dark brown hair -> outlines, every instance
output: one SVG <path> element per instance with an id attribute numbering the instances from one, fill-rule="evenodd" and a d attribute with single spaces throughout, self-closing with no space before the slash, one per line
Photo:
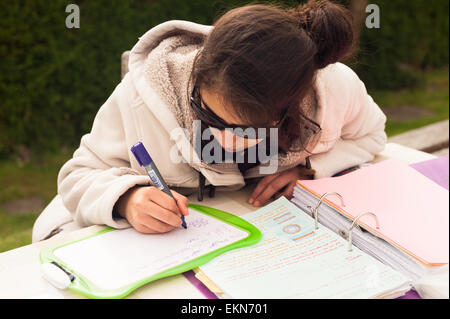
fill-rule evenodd
<path id="1" fill-rule="evenodd" d="M 256 127 L 263 127 L 270 123 L 279 119 L 284 110 L 288 108 L 289 112 L 279 131 L 279 146 L 286 151 L 300 146 L 302 151 L 311 143 L 313 135 L 305 128 L 316 110 L 305 110 L 300 107 L 300 103 L 313 86 L 316 71 L 349 55 L 352 48 L 353 38 L 351 15 L 344 7 L 327 1 L 310 1 L 304 5 L 287 9 L 271 4 L 254 4 L 232 9 L 219 18 L 195 58 L 191 78 L 195 85 L 219 93 L 232 108 L 231 112 L 239 116 L 247 124 Z"/>

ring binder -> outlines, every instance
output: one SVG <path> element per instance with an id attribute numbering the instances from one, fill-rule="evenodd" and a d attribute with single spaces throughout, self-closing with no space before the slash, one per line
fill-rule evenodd
<path id="1" fill-rule="evenodd" d="M 331 195 L 336 195 L 340 198 L 342 207 L 343 206 L 345 206 L 343 199 L 343 198 L 339 193 L 335 192 L 326 192 L 321 196 L 319 201 L 315 208 L 313 210 L 311 206 L 308 206 L 308 208 L 310 208 L 312 214 L 315 220 L 315 228 L 317 231 L 318 227 L 318 212 L 319 208 L 326 196 Z"/>
<path id="2" fill-rule="evenodd" d="M 368 214 L 372 215 L 375 219 L 376 223 L 376 228 L 379 229 L 379 223 L 377 215 L 371 212 L 365 212 L 360 214 L 355 218 L 348 231 L 348 235 L 349 247 L 348 251 L 351 252 L 352 250 L 352 231 L 354 227 L 357 223 L 358 219 L 363 216 Z"/>
<path id="3" fill-rule="evenodd" d="M 341 207 L 339 202 L 333 197 L 328 197 L 324 200 L 327 205 L 322 205 L 316 214 L 322 214 L 319 222 L 326 227 L 330 226 L 337 234 L 341 228 L 347 232 L 350 225 L 360 212 L 370 211 L 376 213 L 380 223 L 380 229 L 376 230 L 374 221 L 368 219 L 371 223 L 359 222 L 368 233 L 361 235 L 361 246 L 372 245 L 372 239 L 393 253 L 400 253 L 408 262 L 412 258 L 411 264 L 418 262 L 427 266 L 440 266 L 448 263 L 449 259 L 449 222 L 449 209 L 448 190 L 439 185 L 402 161 L 395 159 L 388 159 L 343 176 L 311 180 L 298 180 L 295 188 L 293 201 L 314 218 L 308 205 L 315 207 L 321 195 L 332 190 L 339 193 L 344 197 L 346 207 Z M 353 234 L 355 238 L 355 246 L 360 246 L 359 238 L 360 232 Z M 440 220 L 432 226 L 428 212 L 433 211 L 433 220 Z M 385 251 L 381 251 L 376 254 L 381 255 Z M 345 219 L 352 220 L 345 224 Z M 415 275 L 420 276 L 418 269 Z M 419 234 L 422 236 L 415 236 L 411 234 Z M 325 211 L 330 215 L 324 216 Z M 394 260 L 393 263 L 401 264 Z"/>

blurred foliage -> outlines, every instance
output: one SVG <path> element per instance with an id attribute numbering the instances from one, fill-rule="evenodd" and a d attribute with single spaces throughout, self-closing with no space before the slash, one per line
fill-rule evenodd
<path id="1" fill-rule="evenodd" d="M 245 4 L 250 1 L 170 0 L 119 0 L 74 1 L 52 0 L 1 0 L 0 8 L 0 156 L 20 153 L 25 147 L 39 153 L 59 150 L 62 145 L 78 145 L 81 135 L 89 131 L 98 108 L 103 104 L 120 80 L 120 57 L 122 52 L 131 48 L 142 34 L 155 25 L 171 19 L 188 20 L 203 24 L 211 24 L 215 18 L 228 9 Z M 363 29 L 361 40 L 361 49 L 356 63 L 351 64 L 365 82 L 369 88 L 395 88 L 417 84 L 418 78 L 409 70 L 448 65 L 448 1 L 395 0 L 374 1 L 381 8 L 381 29 Z M 81 21 L 79 30 L 65 28 L 66 6 L 71 3 L 80 5 Z M 275 1 L 286 5 L 295 6 L 297 1 Z"/>
<path id="2" fill-rule="evenodd" d="M 425 79 L 418 77 L 416 71 L 432 68 L 438 68 L 448 65 L 449 55 L 449 1 L 443 0 L 433 0 L 429 1 L 417 0 L 372 0 L 368 2 L 379 5 L 380 11 L 380 28 L 374 29 L 363 28 L 360 40 L 360 49 L 356 64 L 352 66 L 369 89 L 394 89 L 418 84 Z"/>

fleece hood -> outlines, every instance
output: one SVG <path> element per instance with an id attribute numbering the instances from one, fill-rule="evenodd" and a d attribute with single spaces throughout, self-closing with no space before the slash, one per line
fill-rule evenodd
<path id="1" fill-rule="evenodd" d="M 164 113 L 166 127 L 169 132 L 178 127 L 187 127 L 191 118 L 190 110 L 187 92 L 191 89 L 188 83 L 194 59 L 204 40 L 213 27 L 186 21 L 173 20 L 158 25 L 146 32 L 132 49 L 129 56 L 129 71 L 139 94 L 148 105 L 152 105 L 151 109 L 157 115 Z M 154 96 L 149 94 L 150 88 L 163 100 L 164 104 L 158 104 L 153 101 Z M 167 107 L 174 117 L 167 120 Z"/>

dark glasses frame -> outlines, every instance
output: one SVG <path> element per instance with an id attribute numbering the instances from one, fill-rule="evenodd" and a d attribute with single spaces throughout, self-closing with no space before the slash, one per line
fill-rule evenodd
<path id="1" fill-rule="evenodd" d="M 247 126 L 232 124 L 227 123 L 221 118 L 202 100 L 200 92 L 198 88 L 194 86 L 190 96 L 190 103 L 194 111 L 203 124 L 210 127 L 215 128 L 219 130 L 223 130 L 227 128 L 241 128 L 244 134 L 245 135 L 245 130 L 249 128 L 254 129 L 256 133 L 258 130 L 251 126 Z M 279 128 L 286 118 L 289 110 L 287 107 L 283 112 L 279 121 L 274 126 L 264 127 L 267 131 L 271 128 Z M 321 131 L 321 126 L 307 117 L 301 114 L 301 116 L 309 122 L 316 129 L 311 129 L 314 135 Z M 196 101 L 195 95 L 197 95 L 200 102 Z M 206 107 L 204 108 L 200 105 L 202 104 Z M 249 138 L 246 136 L 240 136 L 243 137 Z"/>

